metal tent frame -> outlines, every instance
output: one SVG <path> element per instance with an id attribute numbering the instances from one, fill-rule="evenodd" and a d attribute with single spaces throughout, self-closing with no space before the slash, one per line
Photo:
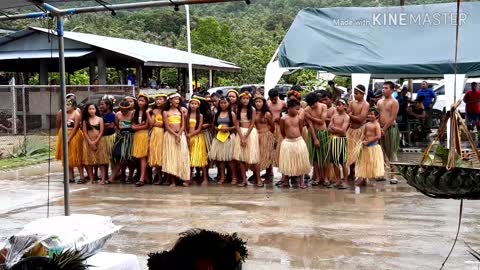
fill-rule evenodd
<path id="1" fill-rule="evenodd" d="M 16 20 L 21 19 L 50 18 L 57 18 L 57 31 L 59 46 L 59 66 L 62 107 L 61 105 L 62 117 L 62 141 L 67 142 L 68 140 L 67 132 L 66 93 L 65 64 L 64 45 L 64 16 L 68 16 L 85 13 L 102 12 L 111 12 L 113 16 L 117 10 L 124 10 L 139 9 L 153 7 L 165 7 L 172 6 L 177 10 L 182 6 L 201 4 L 207 4 L 231 2 L 245 2 L 250 5 L 250 0 L 182 0 L 152 1 L 135 3 L 108 5 L 63 9 L 58 8 L 42 0 L 9 0 L 0 2 L 0 14 L 4 14 L 0 17 L 0 21 Z M 69 183 L 68 144 L 64 142 L 63 153 L 63 165 L 64 201 L 64 213 L 66 216 L 70 215 L 69 194 Z M 8 15 L 2 10 L 6 9 L 19 7 L 28 5 L 35 6 L 42 11 L 23 14 Z"/>

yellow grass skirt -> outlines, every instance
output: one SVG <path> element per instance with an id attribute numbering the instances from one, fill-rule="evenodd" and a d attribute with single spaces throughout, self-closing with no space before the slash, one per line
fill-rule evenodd
<path id="1" fill-rule="evenodd" d="M 234 159 L 249 164 L 258 164 L 259 160 L 259 147 L 258 134 L 256 128 L 253 128 L 250 134 L 247 139 L 247 144 L 243 148 L 241 145 L 241 141 L 240 136 L 235 136 L 234 153 Z M 246 134 L 249 128 L 239 128 L 242 135 Z"/>
<path id="2" fill-rule="evenodd" d="M 83 164 L 87 166 L 101 165 L 105 165 L 109 163 L 110 158 L 106 155 L 106 146 L 105 141 L 101 139 L 98 143 L 97 148 L 95 151 L 90 147 L 86 139 L 84 139 L 83 146 Z"/>
<path id="3" fill-rule="evenodd" d="M 258 134 L 259 148 L 259 152 L 260 156 L 259 163 L 260 170 L 264 170 L 270 167 L 273 163 L 273 161 L 275 150 L 274 148 L 275 140 L 274 134 L 269 131 L 267 131 Z"/>
<path id="4" fill-rule="evenodd" d="M 73 168 L 82 166 L 82 162 L 83 154 L 82 156 L 83 146 L 83 139 L 84 141 L 83 132 L 79 129 L 72 139 L 69 144 L 68 154 L 69 158 L 69 168 Z M 63 160 L 63 142 L 61 129 L 60 129 L 57 134 L 56 160 Z M 72 130 L 68 130 L 67 132 L 68 136 Z"/>
<path id="5" fill-rule="evenodd" d="M 224 142 L 222 142 L 215 138 L 213 140 L 211 148 L 208 154 L 210 160 L 214 161 L 227 162 L 231 161 L 233 158 L 233 151 L 234 147 L 235 135 L 231 134 L 229 138 Z"/>
<path id="6" fill-rule="evenodd" d="M 347 131 L 346 136 L 348 140 L 348 161 L 347 163 L 349 166 L 353 164 L 357 161 L 360 151 L 362 148 L 362 143 L 364 135 L 364 126 L 361 127 L 357 129 L 355 129 L 349 128 Z"/>
<path id="7" fill-rule="evenodd" d="M 279 166 L 279 170 L 283 175 L 292 176 L 299 176 L 304 175 L 310 173 L 311 168 L 307 146 L 305 142 L 302 137 L 299 137 L 295 139 L 291 139 L 285 138 L 282 142 L 280 147 Z"/>
<path id="8" fill-rule="evenodd" d="M 384 166 L 385 166 L 382 149 L 379 144 L 376 144 L 372 146 L 363 146 L 360 153 L 359 158 L 356 164 L 355 176 L 361 178 L 371 178 L 369 179 L 383 177 L 385 172 Z"/>
<path id="9" fill-rule="evenodd" d="M 176 137 L 169 132 L 165 132 L 164 137 L 163 145 L 162 166 L 162 171 L 186 181 L 190 181 L 190 175 L 191 171 L 189 151 L 188 144 L 184 133 L 182 133 L 180 143 L 176 143 Z"/>
<path id="10" fill-rule="evenodd" d="M 133 157 L 140 159 L 140 158 L 144 158 L 148 156 L 149 142 L 148 130 L 139 130 L 141 131 L 136 131 L 134 135 L 133 148 Z"/>
<path id="11" fill-rule="evenodd" d="M 153 127 L 151 133 L 149 147 L 149 155 L 148 153 L 149 161 L 149 166 L 152 167 L 161 167 L 162 165 L 163 146 L 164 134 L 164 129 L 159 127 Z"/>
<path id="12" fill-rule="evenodd" d="M 105 157 L 104 164 L 109 164 L 112 158 L 112 153 L 116 140 L 116 134 L 111 134 L 113 135 L 103 136 L 101 140 L 102 140 L 105 146 Z"/>
<path id="13" fill-rule="evenodd" d="M 204 167 L 208 165 L 208 155 L 207 150 L 206 139 L 203 133 L 200 133 L 190 138 L 190 166 L 193 167 Z"/>

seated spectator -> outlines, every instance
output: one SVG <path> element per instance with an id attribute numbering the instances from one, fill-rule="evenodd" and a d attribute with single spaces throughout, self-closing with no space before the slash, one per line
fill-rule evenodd
<path id="1" fill-rule="evenodd" d="M 426 114 L 423 102 L 423 97 L 418 97 L 408 108 L 408 118 L 411 120 L 418 120 L 422 122 L 426 119 Z"/>

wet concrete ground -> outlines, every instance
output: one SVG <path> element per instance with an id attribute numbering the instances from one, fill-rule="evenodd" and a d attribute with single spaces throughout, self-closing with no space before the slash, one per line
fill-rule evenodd
<path id="1" fill-rule="evenodd" d="M 330 189 L 312 188 L 307 190 L 293 189 L 282 189 L 270 186 L 263 188 L 248 187 L 244 188 L 225 186 L 177 188 L 150 186 L 139 188 L 123 185 L 71 185 L 71 207 L 73 213 L 86 213 L 112 216 L 115 224 L 125 226 L 106 244 L 105 251 L 138 254 L 142 266 L 146 269 L 146 255 L 152 251 L 160 251 L 172 247 L 180 232 L 196 227 L 228 232 L 238 232 L 241 237 L 247 240 L 250 255 L 244 268 L 248 270 L 257 269 L 438 269 L 450 248 L 457 228 L 459 201 L 430 199 L 417 192 L 402 181 L 398 186 L 380 182 L 375 188 L 370 187 L 340 191 Z M 0 239 L 18 231 L 28 222 L 46 216 L 47 184 L 45 166 L 39 165 L 24 170 L 0 173 Z M 467 253 L 464 240 L 480 251 L 480 203 L 476 201 L 466 201 L 459 241 L 445 269 L 479 269 L 473 258 Z M 52 169 L 50 195 L 51 202 L 50 215 L 63 215 L 61 172 L 59 164 L 55 164 Z"/>

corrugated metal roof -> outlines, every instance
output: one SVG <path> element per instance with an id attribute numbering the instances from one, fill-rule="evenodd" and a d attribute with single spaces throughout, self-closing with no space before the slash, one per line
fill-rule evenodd
<path id="1" fill-rule="evenodd" d="M 140 41 L 89 34 L 65 31 L 64 35 L 66 39 L 70 39 L 124 55 L 141 61 L 148 66 L 165 66 L 170 67 L 174 66 L 183 67 L 188 65 L 188 53 L 184 51 L 147 43 Z M 218 59 L 202 55 L 192 53 L 192 63 L 195 69 L 209 69 L 231 71 L 237 71 L 241 69 L 232 63 Z M 48 33 L 48 29 L 30 27 L 31 29 Z"/>
<path id="2" fill-rule="evenodd" d="M 0 60 L 24 59 L 36 59 L 49 58 L 53 57 L 54 58 L 58 58 L 58 50 L 52 50 L 54 51 L 46 50 L 39 51 L 16 51 L 0 52 Z M 66 58 L 75 57 L 80 57 L 88 54 L 93 51 L 87 50 L 68 50 L 64 52 Z"/>

